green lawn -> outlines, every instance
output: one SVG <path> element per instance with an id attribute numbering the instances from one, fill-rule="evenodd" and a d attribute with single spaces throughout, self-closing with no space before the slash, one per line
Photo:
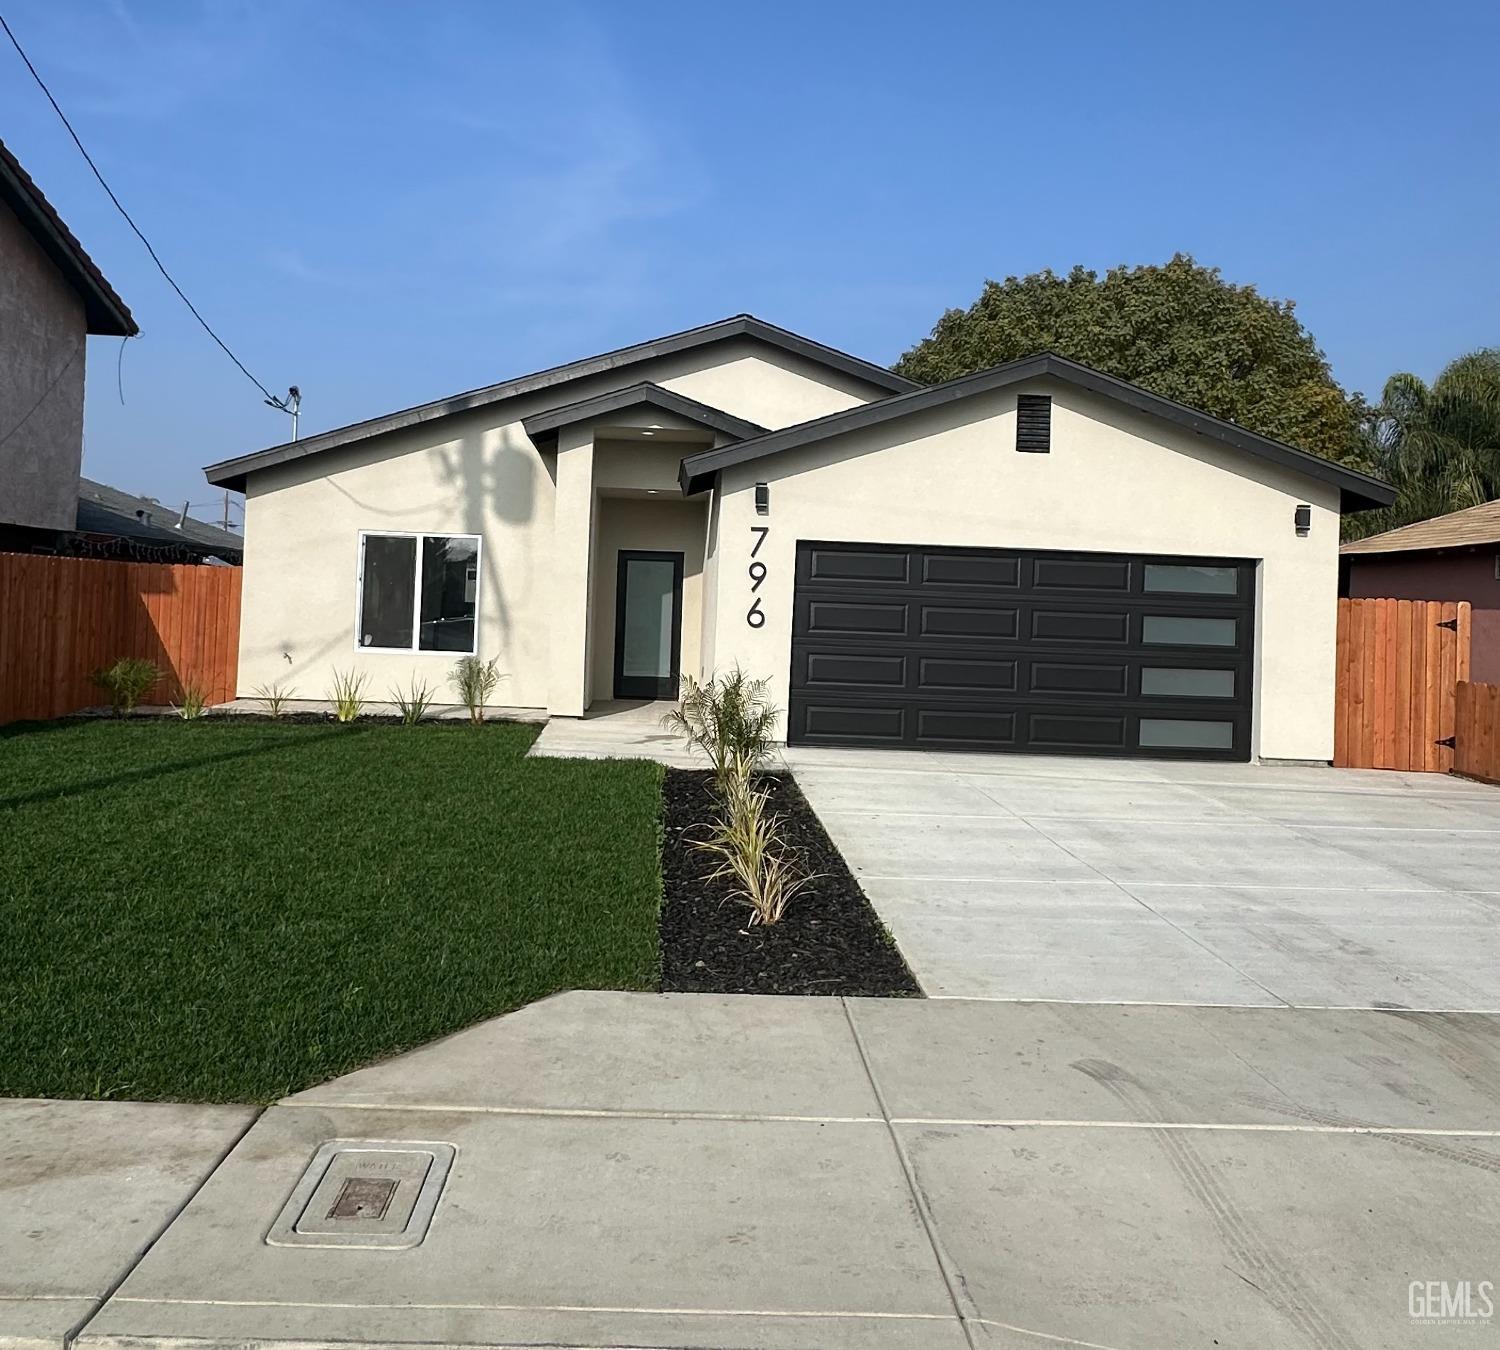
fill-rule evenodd
<path id="1" fill-rule="evenodd" d="M 648 763 L 524 760 L 534 727 L 249 724 L 215 720 L 37 724 L 0 730 L 0 1095 L 265 1102 L 565 988 L 655 988 L 658 974 L 660 769 Z"/>

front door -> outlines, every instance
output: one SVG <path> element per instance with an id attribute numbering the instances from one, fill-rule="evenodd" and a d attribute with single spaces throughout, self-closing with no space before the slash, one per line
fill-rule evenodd
<path id="1" fill-rule="evenodd" d="M 680 664 L 682 593 L 684 555 L 680 552 L 620 550 L 618 557 L 614 667 L 614 696 L 618 698 L 675 699 L 678 695 Z"/>

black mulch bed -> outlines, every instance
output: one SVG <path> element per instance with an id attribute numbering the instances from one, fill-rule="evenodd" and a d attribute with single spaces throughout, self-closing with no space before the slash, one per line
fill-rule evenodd
<path id="1" fill-rule="evenodd" d="M 689 842 L 718 811 L 706 772 L 667 769 L 664 776 L 663 906 L 660 927 L 663 989 L 668 991 L 813 995 L 920 996 L 920 990 L 894 944 L 791 776 L 766 774 L 759 782 L 771 790 L 771 806 L 782 818 L 783 835 L 802 871 L 819 875 L 809 888 L 794 898 L 781 921 L 771 926 L 749 925 L 750 909 L 730 897 L 728 882 L 707 880 L 717 860 Z"/>

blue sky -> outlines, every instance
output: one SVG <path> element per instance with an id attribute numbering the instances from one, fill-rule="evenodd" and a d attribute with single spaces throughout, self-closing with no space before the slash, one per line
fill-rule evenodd
<path id="1" fill-rule="evenodd" d="M 304 389 L 304 434 L 744 310 L 884 363 L 924 335 L 946 307 L 969 304 L 987 277 L 1163 260 L 1182 249 L 1275 297 L 1293 298 L 1344 385 L 1372 394 L 1398 368 L 1429 376 L 1463 350 L 1500 343 L 1500 166 L 1495 70 L 1500 6 L 1271 3 L 1095 4 L 571 4 L 115 0 L 5 0 L 1 8 L 121 197 L 199 306 L 264 384 Z M 0 49 L 0 131 L 137 314 L 140 339 L 91 341 L 85 473 L 174 502 L 210 500 L 201 465 L 285 440 L 288 427 L 194 325 L 103 195 L 9 46 Z"/>

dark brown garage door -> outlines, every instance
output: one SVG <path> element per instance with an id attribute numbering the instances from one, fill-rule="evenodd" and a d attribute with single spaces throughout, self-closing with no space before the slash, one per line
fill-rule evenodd
<path id="1" fill-rule="evenodd" d="M 793 744 L 829 744 L 1244 760 L 1249 758 L 1255 565 L 1235 559 L 798 542 L 788 737 Z"/>

